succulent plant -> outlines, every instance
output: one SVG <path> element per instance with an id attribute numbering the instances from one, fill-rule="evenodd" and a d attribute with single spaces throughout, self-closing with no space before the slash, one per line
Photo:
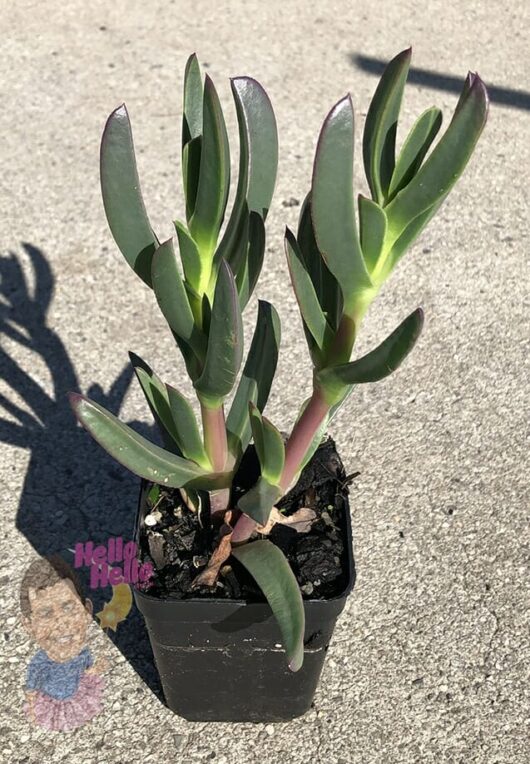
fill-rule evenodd
<path id="1" fill-rule="evenodd" d="M 396 132 L 411 53 L 408 49 L 394 58 L 383 73 L 367 114 L 363 140 L 363 157 L 371 198 L 359 195 L 356 214 L 353 185 L 354 115 L 350 94 L 338 101 L 324 121 L 316 149 L 311 186 L 302 207 L 297 232 L 285 231 L 285 251 L 313 367 L 313 394 L 304 404 L 287 441 L 263 414 L 275 372 L 280 341 L 280 322 L 273 305 L 260 300 L 253 339 L 242 372 L 243 348 L 242 312 L 254 290 L 262 266 L 265 248 L 265 222 L 275 186 L 278 151 L 276 124 L 270 101 L 262 87 L 250 77 L 237 77 L 231 83 L 239 127 L 239 177 L 229 220 L 223 226 L 230 186 L 230 150 L 224 118 L 214 85 L 208 75 L 203 82 L 196 56 L 191 56 L 185 70 L 182 136 L 182 160 L 186 221 L 174 221 L 181 264 L 179 268 L 172 239 L 160 243 L 149 222 L 140 191 L 128 113 L 123 105 L 111 114 L 104 131 L 101 150 L 101 180 L 105 211 L 116 243 L 135 272 L 151 288 L 181 352 L 201 406 L 202 432 L 189 401 L 175 388 L 163 382 L 143 360 L 131 353 L 131 362 L 162 436 L 163 448 L 146 440 L 94 401 L 73 393 L 70 401 L 80 422 L 113 457 L 146 480 L 185 491 L 187 502 L 199 512 L 207 495 L 213 512 L 230 525 L 211 561 L 210 572 L 231 554 L 245 566 L 261 588 L 278 621 L 291 670 L 299 670 L 303 660 L 304 609 L 297 581 L 281 550 L 260 534 L 278 500 L 288 491 L 317 448 L 333 416 L 356 385 L 378 381 L 398 368 L 417 340 L 424 320 L 421 308 L 413 312 L 374 350 L 352 362 L 351 355 L 364 315 L 403 254 L 434 215 L 467 164 L 487 118 L 488 97 L 479 75 L 469 73 L 451 121 L 439 141 L 433 146 L 443 118 L 434 106 L 420 115 L 397 153 Z M 229 488 L 252 438 L 261 468 L 256 484 L 231 508 Z M 225 414 L 225 401 L 238 383 L 230 410 Z"/>

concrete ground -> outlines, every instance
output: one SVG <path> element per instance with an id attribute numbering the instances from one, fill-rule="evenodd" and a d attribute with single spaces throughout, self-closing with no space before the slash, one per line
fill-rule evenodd
<path id="1" fill-rule="evenodd" d="M 4 510 L 1 534 L 2 709 L 0 748 L 4 762 L 203 762 L 323 762 L 331 764 L 455 763 L 520 764 L 528 761 L 528 513 L 525 413 L 528 326 L 524 311 L 527 281 L 530 88 L 526 33 L 530 21 L 527 3 L 401 2 L 196 2 L 113 0 L 18 0 L 1 7 L 0 215 L 2 355 L 1 485 Z M 351 493 L 358 582 L 335 632 L 313 710 L 297 722 L 269 725 L 191 724 L 171 714 L 162 703 L 141 624 L 135 617 L 120 625 L 115 643 L 94 624 L 90 646 L 109 661 L 104 712 L 76 733 L 51 733 L 31 726 L 22 711 L 25 670 L 37 647 L 23 631 L 17 593 L 24 570 L 34 556 L 64 549 L 76 541 L 131 533 L 137 484 L 74 426 L 64 395 L 76 387 L 105 402 L 128 420 L 150 425 L 143 399 L 125 370 L 129 348 L 148 359 L 161 375 L 188 389 L 182 367 L 150 293 L 126 266 L 107 229 L 98 186 L 98 145 L 106 115 L 124 100 L 132 118 L 145 199 L 159 237 L 171 235 L 171 220 L 183 211 L 178 150 L 183 66 L 194 49 L 216 82 L 232 131 L 235 123 L 227 76 L 250 73 L 266 86 L 276 110 L 281 142 L 279 181 L 268 224 L 267 260 L 257 293 L 275 302 L 283 322 L 282 355 L 268 415 L 281 427 L 287 427 L 310 384 L 306 349 L 282 254 L 282 229 L 295 221 L 308 186 L 317 132 L 330 106 L 350 89 L 358 114 L 358 141 L 379 65 L 412 43 L 414 71 L 403 109 L 404 130 L 422 110 L 436 102 L 448 117 L 457 100 L 452 80 L 476 68 L 494 94 L 489 123 L 470 166 L 442 210 L 397 270 L 366 319 L 359 350 L 378 342 L 417 304 L 426 308 L 426 328 L 417 348 L 398 375 L 355 393 L 333 430 L 348 470 L 362 472 Z M 357 186 L 364 186 L 358 160 Z M 255 303 L 246 316 L 251 327 Z"/>

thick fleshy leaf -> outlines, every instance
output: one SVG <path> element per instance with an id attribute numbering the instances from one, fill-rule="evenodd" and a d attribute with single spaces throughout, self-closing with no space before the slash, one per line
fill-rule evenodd
<path id="1" fill-rule="evenodd" d="M 228 262 L 234 274 L 239 278 L 239 273 L 247 258 L 249 242 L 250 215 L 246 201 L 243 201 L 241 212 L 238 219 L 238 226 L 230 240 L 224 237 L 216 252 L 216 260 L 218 263 L 222 257 Z"/>
<path id="2" fill-rule="evenodd" d="M 276 484 L 270 483 L 265 477 L 261 476 L 253 487 L 239 499 L 238 504 L 239 509 L 254 520 L 259 525 L 265 525 L 269 518 L 270 513 L 274 505 L 278 502 L 282 495 L 282 489 Z"/>
<path id="3" fill-rule="evenodd" d="M 278 623 L 289 663 L 289 668 L 293 671 L 299 670 L 303 664 L 305 617 L 303 603 L 299 587 L 293 572 L 281 550 L 268 540 L 257 540 L 232 549 L 232 554 L 248 571 L 256 581 L 267 600 Z"/>
<path id="4" fill-rule="evenodd" d="M 278 485 L 283 471 L 285 459 L 285 450 L 282 436 L 275 426 L 269 420 L 262 416 L 258 408 L 250 401 L 249 406 L 250 421 L 253 438 L 261 468 L 261 474 L 266 481 L 274 485 Z"/>
<path id="5" fill-rule="evenodd" d="M 249 401 L 254 403 L 261 412 L 265 408 L 276 369 L 281 338 L 280 319 L 275 309 L 270 303 L 260 300 L 254 333 L 250 348 L 226 423 L 230 450 L 238 458 L 244 453 L 250 441 L 251 431 L 248 410 Z"/>
<path id="6" fill-rule="evenodd" d="M 483 83 L 477 75 L 444 134 L 408 185 L 399 192 L 386 208 L 389 225 L 387 239 L 387 246 L 394 244 L 410 223 L 417 217 L 442 200 L 448 193 L 467 165 L 486 122 L 488 109 L 488 95 Z"/>
<path id="7" fill-rule="evenodd" d="M 182 152 L 182 166 L 184 190 L 186 205 L 186 218 L 188 225 L 194 213 L 197 194 L 200 172 L 200 168 L 202 149 L 202 136 L 197 136 L 184 146 Z"/>
<path id="8" fill-rule="evenodd" d="M 245 308 L 256 286 L 263 265 L 265 250 L 265 228 L 263 218 L 257 212 L 251 212 L 249 220 L 248 246 L 245 261 L 239 269 L 237 274 L 236 281 L 240 301 L 241 311 Z"/>
<path id="9" fill-rule="evenodd" d="M 386 199 L 395 164 L 395 143 L 397 126 L 402 99 L 411 59 L 411 49 L 409 48 L 392 59 L 385 69 L 373 97 L 367 114 L 363 137 L 363 156 L 365 171 L 372 195 L 373 200 L 382 206 Z"/>
<path id="10" fill-rule="evenodd" d="M 389 187 L 388 198 L 392 199 L 396 193 L 407 185 L 419 168 L 440 128 L 442 123 L 442 111 L 436 107 L 429 108 L 420 116 L 411 129 L 399 153 Z"/>
<path id="11" fill-rule="evenodd" d="M 251 77 L 238 77 L 231 80 L 232 91 L 235 103 L 240 132 L 240 143 L 246 147 L 247 158 L 246 163 L 246 182 L 238 191 L 242 192 L 251 212 L 256 212 L 265 220 L 270 206 L 275 186 L 278 160 L 278 139 L 276 122 L 270 99 L 261 85 Z"/>
<path id="12" fill-rule="evenodd" d="M 203 91 L 202 78 L 200 68 L 196 54 L 194 53 L 189 57 L 185 67 L 184 86 L 183 113 L 182 136 L 182 147 L 202 134 L 203 118 Z"/>
<path id="13" fill-rule="evenodd" d="M 190 459 L 206 469 L 211 469 L 211 465 L 205 450 L 195 414 L 191 406 L 185 397 L 176 389 L 167 383 L 166 385 L 168 400 L 173 426 L 176 432 L 176 437 L 182 452 L 186 458 Z"/>
<path id="14" fill-rule="evenodd" d="M 419 308 L 412 313 L 374 350 L 357 360 L 344 364 L 322 370 L 317 375 L 317 380 L 327 402 L 332 405 L 338 402 L 345 393 L 345 387 L 355 384 L 374 382 L 384 378 L 397 369 L 401 364 L 413 347 L 421 332 L 424 317 L 422 309 Z"/>
<path id="15" fill-rule="evenodd" d="M 109 454 L 124 466 L 139 476 L 156 483 L 178 488 L 187 485 L 199 488 L 223 487 L 229 485 L 230 476 L 223 474 L 209 474 L 193 462 L 175 455 L 150 442 L 101 406 L 82 395 L 71 393 L 69 397 L 73 410 L 80 422 Z"/>
<path id="16" fill-rule="evenodd" d="M 382 252 L 387 226 L 387 221 L 385 212 L 378 204 L 360 194 L 358 199 L 359 209 L 359 213 L 361 245 L 367 269 L 372 276 Z"/>
<path id="17" fill-rule="evenodd" d="M 202 374 L 194 385 L 202 401 L 211 407 L 217 407 L 233 388 L 241 363 L 243 351 L 243 330 L 241 313 L 238 296 L 232 272 L 228 264 L 223 260 L 220 264 L 212 309 L 206 357 Z"/>
<path id="18" fill-rule="evenodd" d="M 201 157 L 203 118 L 203 88 L 200 67 L 196 55 L 192 53 L 186 64 L 184 80 L 183 117 L 182 126 L 182 165 L 183 181 L 186 204 L 186 218 L 188 223 L 192 216 L 195 206 L 198 184 Z"/>
<path id="19" fill-rule="evenodd" d="M 147 285 L 151 287 L 151 261 L 158 242 L 149 222 L 141 192 L 137 169 L 131 128 L 127 110 L 124 104 L 109 115 L 102 137 L 100 156 L 100 172 L 103 201 L 108 223 L 116 243 L 130 265 L 137 274 Z"/>
<path id="20" fill-rule="evenodd" d="M 129 356 L 138 380 L 141 386 L 149 406 L 160 432 L 164 446 L 168 450 L 181 456 L 182 452 L 179 442 L 178 433 L 174 425 L 165 385 L 148 364 L 135 354 L 130 351 Z"/>
<path id="21" fill-rule="evenodd" d="M 436 213 L 444 200 L 443 199 L 423 213 L 412 220 L 392 246 L 388 253 L 385 256 L 378 278 L 381 283 L 386 279 L 401 257 L 407 250 Z"/>
<path id="22" fill-rule="evenodd" d="M 464 83 L 452 119 L 454 119 L 456 115 L 460 110 L 462 106 L 465 102 L 472 86 L 475 80 L 478 75 L 476 73 L 469 71 L 464 81 Z"/>
<path id="23" fill-rule="evenodd" d="M 230 179 L 230 157 L 227 133 L 223 114 L 216 90 L 211 79 L 206 75 L 204 88 L 202 144 L 199 177 L 194 211 L 189 223 L 190 231 L 202 255 L 208 258 L 212 257 L 227 203 Z"/>
<path id="24" fill-rule="evenodd" d="M 174 223 L 178 239 L 179 250 L 185 277 L 189 285 L 195 290 L 199 288 L 201 277 L 201 260 L 199 251 L 197 246 L 186 227 L 182 222 L 176 220 Z"/>
<path id="25" fill-rule="evenodd" d="M 307 269 L 317 295 L 323 312 L 331 327 L 336 330 L 342 317 L 343 303 L 342 291 L 338 282 L 328 268 L 318 248 L 314 234 L 311 213 L 310 192 L 303 202 L 300 214 L 297 233 L 297 241 Z"/>
<path id="26" fill-rule="evenodd" d="M 196 326 L 194 318 L 189 302 L 187 293 L 180 274 L 172 240 L 169 239 L 158 247 L 153 257 L 152 268 L 152 284 L 158 304 L 172 331 L 192 348 L 199 359 L 204 358 L 206 350 L 206 341 L 204 335 Z"/>
<path id="27" fill-rule="evenodd" d="M 239 127 L 240 146 L 239 177 L 233 207 L 226 229 L 216 254 L 218 258 L 223 257 L 229 261 L 235 274 L 239 273 L 240 268 L 245 269 L 244 257 L 246 250 L 243 240 L 242 228 L 249 213 L 256 213 L 264 220 L 266 216 L 272 199 L 276 179 L 278 156 L 278 142 L 276 122 L 270 101 L 262 86 L 250 77 L 239 77 L 231 80 L 231 84 Z"/>
<path id="28" fill-rule="evenodd" d="M 304 323 L 320 349 L 324 348 L 326 344 L 333 337 L 333 332 L 327 321 L 322 309 L 310 276 L 305 266 L 304 259 L 293 233 L 287 227 L 285 235 L 285 248 L 291 280 L 295 294 Z"/>
<path id="29" fill-rule="evenodd" d="M 315 157 L 311 194 L 311 211 L 316 242 L 329 269 L 339 282 L 343 291 L 345 308 L 349 313 L 354 312 L 363 295 L 372 286 L 364 261 L 356 225 L 353 198 L 353 174 L 354 118 L 351 97 L 348 95 L 336 104 L 327 117 L 321 130 Z"/>

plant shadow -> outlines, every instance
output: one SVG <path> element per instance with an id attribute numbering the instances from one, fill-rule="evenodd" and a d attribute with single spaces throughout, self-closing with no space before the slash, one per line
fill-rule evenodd
<path id="1" fill-rule="evenodd" d="M 417 67 L 411 66 L 407 79 L 408 83 L 430 88 L 459 94 L 462 88 L 464 78 Z M 487 83 L 489 97 L 492 102 L 500 105 L 526 111 L 530 110 L 530 93 L 526 91 L 499 86 Z M 387 62 L 382 59 L 355 53 L 351 53 L 348 58 L 354 66 L 370 74 L 380 77 L 385 69 Z"/>
<path id="2" fill-rule="evenodd" d="M 54 291 L 54 277 L 49 263 L 41 249 L 24 242 L 23 248 L 30 262 L 30 274 L 24 259 L 14 253 L 0 257 L 0 337 L 5 341 L 0 348 L 0 378 L 7 393 L 0 392 L 0 405 L 8 417 L 0 416 L 0 441 L 29 451 L 29 462 L 17 512 L 16 525 L 41 557 L 60 552 L 71 565 L 74 557 L 70 552 L 78 542 L 106 543 L 112 537 L 132 538 L 139 486 L 129 472 L 113 461 L 76 422 L 67 398 L 68 391 L 81 392 L 75 366 L 57 332 L 48 324 L 47 315 Z M 157 697 L 164 703 L 160 684 L 143 618 L 134 605 L 126 621 L 118 625 L 116 633 L 106 630 L 109 637 Z M 133 375 L 132 367 L 128 363 L 105 392 L 98 384 L 88 388 L 87 395 L 117 414 L 123 402 Z M 82 577 L 96 614 L 110 598 L 110 588 L 89 590 L 87 574 Z M 37 354 L 41 362 L 28 373 L 7 350 L 16 346 L 25 350 L 15 355 Z M 139 422 L 128 422 L 139 432 L 152 440 L 156 440 L 155 430 Z M 41 385 L 44 366 L 52 382 L 53 394 L 49 395 Z M 30 291 L 26 273 L 35 285 Z M 76 572 L 83 573 L 89 569 L 80 568 Z"/>

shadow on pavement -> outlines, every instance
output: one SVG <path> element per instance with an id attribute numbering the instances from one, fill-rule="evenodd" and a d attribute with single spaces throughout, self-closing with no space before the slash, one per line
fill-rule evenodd
<path id="1" fill-rule="evenodd" d="M 30 293 L 23 259 L 13 253 L 0 257 L 0 338 L 7 341 L 0 349 L 0 378 L 13 394 L 0 394 L 0 407 L 9 414 L 9 418 L 0 417 L 0 441 L 29 451 L 30 458 L 18 509 L 16 525 L 41 557 L 59 553 L 72 565 L 73 557 L 68 551 L 80 542 L 106 543 L 112 537 L 132 538 L 139 485 L 126 470 L 112 460 L 76 422 L 67 398 L 68 391 L 81 392 L 74 365 L 57 333 L 47 323 L 47 312 L 54 292 L 54 277 L 47 259 L 41 250 L 29 244 L 22 245 L 31 263 L 33 287 Z M 143 619 L 134 605 L 132 611 L 115 633 L 107 629 L 107 634 L 152 691 L 163 701 L 159 680 Z M 115 413 L 119 412 L 134 372 L 128 363 L 106 392 L 97 384 L 86 391 L 89 396 Z M 39 383 L 43 364 L 32 366 L 30 373 L 21 367 L 6 349 L 14 343 L 30 352 L 32 358 L 39 356 L 52 380 L 54 396 L 49 396 Z M 110 598 L 111 589 L 89 590 L 87 576 L 83 582 L 97 613 Z M 157 438 L 153 430 L 140 422 L 130 422 L 137 431 L 152 439 Z M 76 571 L 82 574 L 87 568 Z"/>
<path id="2" fill-rule="evenodd" d="M 434 89 L 443 90 L 460 94 L 464 78 L 430 71 L 416 67 L 410 67 L 407 83 L 429 87 Z M 492 85 L 486 83 L 491 102 L 523 110 L 530 110 L 530 93 L 513 89 Z M 362 70 L 371 74 L 380 76 L 388 62 L 378 58 L 352 53 L 349 57 L 352 64 Z"/>

